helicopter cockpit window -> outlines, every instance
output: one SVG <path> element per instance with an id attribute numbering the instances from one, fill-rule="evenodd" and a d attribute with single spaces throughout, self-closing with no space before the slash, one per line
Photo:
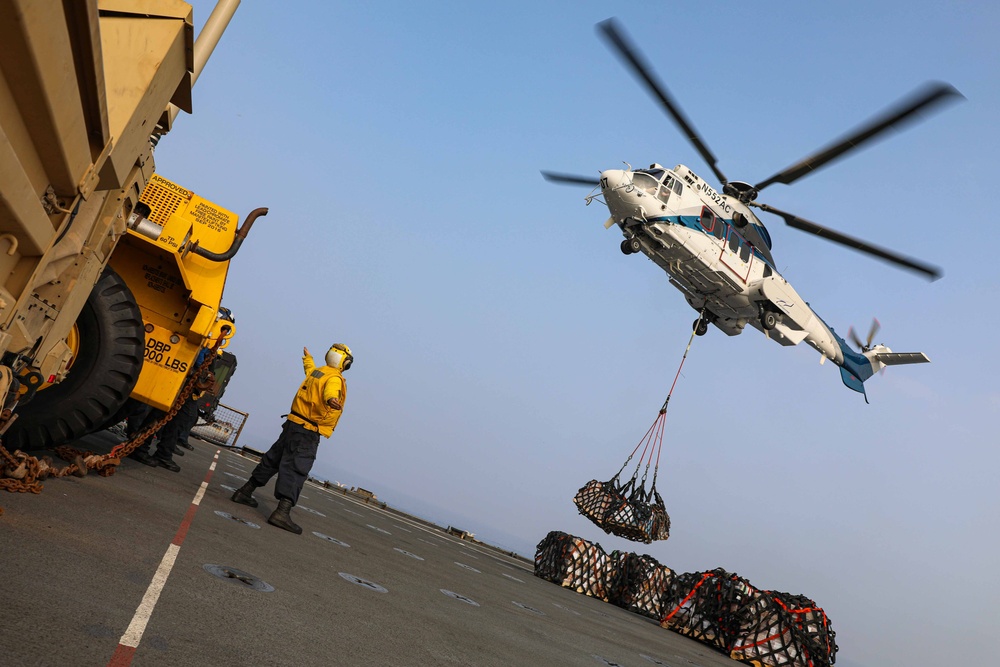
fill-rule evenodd
<path id="1" fill-rule="evenodd" d="M 659 186 L 658 182 L 655 178 L 644 172 L 634 172 L 632 178 L 633 184 L 651 195 L 655 195 Z"/>
<path id="2" fill-rule="evenodd" d="M 664 171 L 659 169 L 653 170 L 646 170 L 645 173 L 647 173 L 659 182 L 662 180 L 665 173 Z"/>
<path id="3" fill-rule="evenodd" d="M 674 179 L 672 186 L 673 192 L 678 195 L 682 194 L 683 184 L 679 181 Z"/>
<path id="4" fill-rule="evenodd" d="M 664 204 L 669 203 L 669 198 L 671 194 L 671 187 L 673 179 L 668 176 L 661 187 L 657 196 Z"/>

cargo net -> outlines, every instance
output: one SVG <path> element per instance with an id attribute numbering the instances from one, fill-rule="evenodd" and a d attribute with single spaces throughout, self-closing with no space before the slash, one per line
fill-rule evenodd
<path id="1" fill-rule="evenodd" d="M 700 323 L 700 317 L 692 333 L 667 396 L 652 425 L 615 475 L 608 481 L 591 480 L 577 492 L 574 501 L 580 513 L 589 519 L 604 531 L 630 540 L 648 544 L 654 541 L 669 539 L 670 519 L 661 496 L 656 489 L 656 485 L 668 406 Z M 640 449 L 643 449 L 631 478 L 622 484 L 621 476 Z M 654 470 L 650 486 L 646 489 L 646 483 L 651 466 Z"/>
<path id="2" fill-rule="evenodd" d="M 834 632 L 824 611 L 807 597 L 757 589 L 745 579 L 722 569 L 677 575 L 650 556 L 618 552 L 606 553 L 600 545 L 562 532 L 552 531 L 536 546 L 535 576 L 659 621 L 661 626 L 706 644 L 738 660 L 760 667 L 829 667 L 834 664 L 837 651 Z"/>
<path id="3" fill-rule="evenodd" d="M 539 577 L 586 595 L 606 601 L 621 595 L 617 590 L 611 588 L 619 583 L 615 581 L 618 570 L 617 564 L 608 556 L 600 545 L 562 532 L 552 531 L 537 546 L 535 558 L 535 576 Z"/>
<path id="4" fill-rule="evenodd" d="M 573 500 L 580 512 L 607 533 L 648 544 L 655 540 L 666 540 L 669 536 L 670 520 L 661 497 L 653 486 L 649 491 L 633 477 L 622 486 L 617 475 L 607 482 L 592 480 L 579 490 Z"/>
<path id="5" fill-rule="evenodd" d="M 834 632 L 824 611 L 806 597 L 756 589 L 746 579 L 720 569 L 707 572 L 683 574 L 675 577 L 669 594 L 670 602 L 661 620 L 662 626 L 728 653 L 731 658 L 753 664 L 759 667 L 827 667 L 834 664 L 837 649 Z"/>

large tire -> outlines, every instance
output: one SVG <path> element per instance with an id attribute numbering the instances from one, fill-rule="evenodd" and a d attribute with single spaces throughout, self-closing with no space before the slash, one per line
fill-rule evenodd
<path id="1" fill-rule="evenodd" d="M 17 448 L 25 451 L 62 445 L 101 429 L 122 407 L 137 382 L 144 358 L 144 325 L 140 310 L 132 293 L 119 275 L 108 266 L 101 275 L 78 318 L 79 350 L 65 381 L 39 391 L 28 403 L 16 409 L 18 417 L 3 439 L 8 451 Z"/>

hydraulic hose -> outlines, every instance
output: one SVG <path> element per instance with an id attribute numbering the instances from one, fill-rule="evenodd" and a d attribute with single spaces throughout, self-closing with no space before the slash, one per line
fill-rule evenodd
<path id="1" fill-rule="evenodd" d="M 232 244 L 228 250 L 222 253 L 216 253 L 197 246 L 197 244 L 190 249 L 189 251 L 212 261 L 221 262 L 230 260 L 236 254 L 247 235 L 254 222 L 258 217 L 267 215 L 269 208 L 263 207 L 254 210 L 249 214 L 242 225 L 237 231 Z"/>

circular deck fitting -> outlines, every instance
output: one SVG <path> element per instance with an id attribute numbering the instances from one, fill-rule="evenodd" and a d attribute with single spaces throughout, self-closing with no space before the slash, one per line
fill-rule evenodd
<path id="1" fill-rule="evenodd" d="M 216 510 L 215 514 L 221 517 L 232 520 L 236 522 L 241 523 L 247 526 L 253 528 L 258 529 L 261 527 L 259 525 L 224 511 Z"/>
<path id="2" fill-rule="evenodd" d="M 326 517 L 326 515 L 314 509 L 308 507 L 302 506 L 297 506 L 297 508 L 310 513 L 317 515 L 321 517 Z"/>
<path id="3" fill-rule="evenodd" d="M 400 553 L 412 558 L 420 561 L 424 561 L 425 559 L 419 556 L 408 551 L 404 550 L 400 548 L 394 548 L 394 550 Z"/>
<path id="4" fill-rule="evenodd" d="M 229 581 L 240 586 L 261 592 L 271 592 L 275 590 L 274 587 L 251 574 L 228 566 L 212 564 L 206 564 L 202 567 L 212 575 L 224 580 Z"/>
<path id="5" fill-rule="evenodd" d="M 516 601 L 512 601 L 513 604 L 525 610 L 540 616 L 545 616 L 546 614 L 542 611 L 520 602 Z"/>
<path id="6" fill-rule="evenodd" d="M 457 600 L 465 603 L 471 606 L 480 607 L 479 603 L 469 598 L 454 592 L 450 591 L 446 589 L 439 589 L 442 593 Z"/>
<path id="7" fill-rule="evenodd" d="M 313 535 L 314 535 L 322 539 L 349 549 L 350 545 L 342 541 L 332 537 L 316 531 L 313 531 Z"/>
<path id="8" fill-rule="evenodd" d="M 365 587 L 377 592 L 384 593 L 389 592 L 385 588 L 375 583 L 344 572 L 340 572 L 339 575 L 346 580 L 357 585 Z"/>
<path id="9" fill-rule="evenodd" d="M 460 567 L 464 568 L 471 571 L 475 573 L 482 573 L 477 569 L 473 567 L 462 563 L 457 561 L 453 562 Z"/>
<path id="10" fill-rule="evenodd" d="M 387 535 L 391 535 L 391 532 L 385 530 L 381 528 L 375 526 L 371 524 L 366 524 L 367 526 L 368 527 L 376 531 Z"/>
<path id="11" fill-rule="evenodd" d="M 502 574 L 502 576 L 520 583 L 524 583 L 524 581 L 513 576 L 505 573 L 500 573 Z"/>

